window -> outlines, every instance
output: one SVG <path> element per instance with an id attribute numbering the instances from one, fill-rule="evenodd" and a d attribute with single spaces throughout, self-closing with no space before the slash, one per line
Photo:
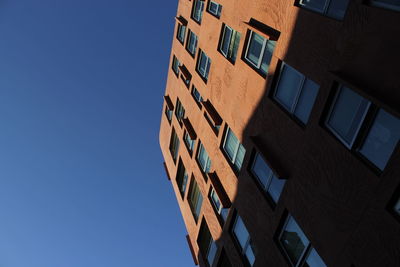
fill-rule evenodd
<path id="1" fill-rule="evenodd" d="M 219 124 L 215 124 L 213 120 L 210 117 L 206 111 L 204 114 L 204 115 L 206 119 L 206 120 L 212 128 L 212 129 L 216 135 L 218 135 L 221 125 Z"/>
<path id="2" fill-rule="evenodd" d="M 167 104 L 165 107 L 165 114 L 169 122 L 171 122 L 172 118 L 173 110 L 171 110 L 168 106 Z"/>
<path id="3" fill-rule="evenodd" d="M 252 31 L 250 31 L 249 41 L 248 42 L 244 57 L 247 63 L 258 71 L 265 77 L 268 72 L 269 66 L 276 43 L 276 41 L 271 40 L 267 39 L 260 35 Z"/>
<path id="4" fill-rule="evenodd" d="M 215 259 L 216 254 L 217 250 L 217 246 L 215 241 L 213 239 L 210 232 L 205 220 L 203 218 L 201 225 L 200 230 L 197 241 L 201 254 L 204 256 L 208 264 L 208 266 L 212 266 Z"/>
<path id="5" fill-rule="evenodd" d="M 311 80 L 307 78 L 302 74 L 287 64 L 283 63 L 281 68 L 278 80 L 275 91 L 273 97 L 279 104 L 303 123 L 305 124 L 307 123 L 313 106 L 318 92 L 319 86 Z"/>
<path id="6" fill-rule="evenodd" d="M 200 213 L 203 200 L 200 190 L 194 176 L 192 176 L 191 182 L 188 195 L 188 200 L 191 211 L 196 222 L 198 220 Z"/>
<path id="7" fill-rule="evenodd" d="M 233 226 L 232 231 L 234 238 L 240 249 L 241 254 L 244 256 L 250 265 L 252 267 L 255 261 L 255 253 L 252 245 L 250 236 L 240 216 L 237 215 L 234 222 Z"/>
<path id="8" fill-rule="evenodd" d="M 325 123 L 327 127 L 347 148 L 355 150 L 381 170 L 384 169 L 398 143 L 400 136 L 400 120 L 387 112 L 372 105 L 370 101 L 362 97 L 347 87 L 341 85 L 336 95 Z M 371 110 L 376 110 L 376 114 L 374 119 L 371 124 L 366 118 L 367 114 Z M 366 136 L 362 141 L 360 146 L 354 148 L 354 144 L 357 138 L 361 138 L 365 135 Z M 361 128 L 362 130 L 367 133 L 359 133 Z"/>
<path id="9" fill-rule="evenodd" d="M 186 32 L 186 26 L 179 23 L 178 22 L 177 34 L 177 38 L 183 45 L 184 41 Z"/>
<path id="10" fill-rule="evenodd" d="M 325 15 L 336 19 L 343 19 L 344 16 L 346 11 L 349 0 L 300 0 L 299 3 L 300 6 L 305 8 Z"/>
<path id="11" fill-rule="evenodd" d="M 185 193 L 188 179 L 188 175 L 182 161 L 180 160 L 179 160 L 177 173 L 176 177 L 176 181 L 180 192 L 181 197 L 183 198 Z"/>
<path id="12" fill-rule="evenodd" d="M 196 34 L 189 30 L 188 35 L 186 46 L 186 50 L 194 57 L 195 54 L 197 49 L 198 38 Z"/>
<path id="13" fill-rule="evenodd" d="M 175 115 L 179 123 L 181 124 L 185 114 L 185 110 L 182 104 L 179 99 L 180 98 L 177 98 L 175 111 Z"/>
<path id="14" fill-rule="evenodd" d="M 208 6 L 207 11 L 213 15 L 218 18 L 220 18 L 221 13 L 222 9 L 222 5 L 214 1 L 210 0 L 208 4 Z"/>
<path id="15" fill-rule="evenodd" d="M 200 50 L 200 52 L 198 58 L 196 69 L 199 74 L 203 79 L 206 82 L 208 78 L 211 62 L 211 60 L 204 52 Z"/>
<path id="16" fill-rule="evenodd" d="M 312 248 L 310 242 L 292 216 L 288 216 L 279 238 L 279 243 L 285 253 L 286 256 L 293 266 L 300 266 L 300 264 L 300 263 L 304 263 L 301 266 L 317 267 L 326 267 L 326 265 L 318 254 L 314 248 Z"/>
<path id="17" fill-rule="evenodd" d="M 207 173 L 210 171 L 211 165 L 211 161 L 206 150 L 201 142 L 199 142 L 199 146 L 196 158 L 201 170 L 203 173 Z"/>
<path id="18" fill-rule="evenodd" d="M 192 11 L 191 18 L 198 23 L 201 24 L 202 17 L 204 8 L 204 0 L 194 0 Z"/>
<path id="19" fill-rule="evenodd" d="M 174 56 L 173 55 L 172 68 L 172 69 L 178 78 L 178 76 L 180 71 L 179 70 L 180 63 L 178 59 Z"/>
<path id="20" fill-rule="evenodd" d="M 236 172 L 239 172 L 242 166 L 243 161 L 246 151 L 243 145 L 242 145 L 234 134 L 228 126 L 225 136 L 222 147 L 224 152 L 228 157 L 230 161 L 231 165 L 232 163 Z"/>
<path id="21" fill-rule="evenodd" d="M 228 215 L 229 209 L 223 207 L 221 202 L 214 188 L 212 188 L 210 194 L 210 201 L 215 210 L 219 216 L 222 220 L 224 223 L 226 220 Z"/>
<path id="22" fill-rule="evenodd" d="M 200 93 L 194 85 L 192 88 L 191 94 L 194 99 L 199 107 L 201 108 L 201 103 L 203 100 L 203 99 Z"/>
<path id="23" fill-rule="evenodd" d="M 180 142 L 176 133 L 173 127 L 172 130 L 170 141 L 169 149 L 171 154 L 174 161 L 175 163 L 178 155 L 179 146 Z"/>
<path id="24" fill-rule="evenodd" d="M 230 27 L 224 24 L 222 30 L 221 35 L 221 39 L 219 47 L 219 51 L 229 60 L 233 63 L 235 62 L 239 45 L 240 39 L 240 33 L 234 30 Z"/>
<path id="25" fill-rule="evenodd" d="M 257 152 L 252 163 L 251 168 L 251 173 L 256 179 L 258 183 L 267 194 L 271 198 L 274 203 L 277 203 L 279 199 L 285 184 L 285 180 L 278 177 L 271 169 L 265 161 L 262 156 L 259 152 Z"/>
<path id="26" fill-rule="evenodd" d="M 204 116 L 206 120 L 215 134 L 218 136 L 219 132 L 220 129 L 223 122 L 222 118 L 220 116 L 212 104 L 208 99 L 207 101 L 203 101 L 201 104 L 203 105 L 205 109 Z"/>
<path id="27" fill-rule="evenodd" d="M 190 153 L 190 155 L 192 155 L 191 152 L 192 154 L 195 144 L 195 139 L 192 139 L 187 131 L 185 131 L 184 136 L 184 141 L 186 146 Z"/>
<path id="28" fill-rule="evenodd" d="M 398 0 L 370 0 L 371 4 L 374 6 L 390 9 L 397 11 L 400 11 L 400 1 Z"/>

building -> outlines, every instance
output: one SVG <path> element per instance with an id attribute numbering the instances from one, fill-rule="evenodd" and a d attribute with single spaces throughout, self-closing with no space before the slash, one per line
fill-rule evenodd
<path id="1" fill-rule="evenodd" d="M 177 199 L 188 232 L 187 241 L 196 264 L 215 267 L 270 266 L 400 266 L 400 81 L 400 2 L 396 0 L 255 0 L 251 1 L 229 0 L 179 0 L 160 130 L 160 145 L 165 160 L 164 165 Z"/>

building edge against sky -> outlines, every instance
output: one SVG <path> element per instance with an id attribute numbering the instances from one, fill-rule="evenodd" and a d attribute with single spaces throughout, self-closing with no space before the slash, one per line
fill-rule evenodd
<path id="1" fill-rule="evenodd" d="M 160 143 L 167 175 L 171 182 L 188 232 L 187 241 L 195 263 L 204 266 L 400 266 L 400 151 L 398 143 L 400 135 L 400 70 L 396 63 L 400 61 L 400 5 L 397 1 L 379 0 L 272 1 L 180 0 L 176 17 L 169 69 L 160 128 Z"/>

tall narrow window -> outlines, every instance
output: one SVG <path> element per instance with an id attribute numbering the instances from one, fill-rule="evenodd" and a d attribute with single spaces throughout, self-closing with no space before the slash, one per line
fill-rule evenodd
<path id="1" fill-rule="evenodd" d="M 186 26 L 182 24 L 178 23 L 177 34 L 177 38 L 183 45 L 184 41 L 186 32 Z"/>
<path id="2" fill-rule="evenodd" d="M 178 98 L 177 98 L 175 111 L 175 115 L 179 123 L 181 124 L 185 114 L 185 110 L 182 104 Z"/>
<path id="3" fill-rule="evenodd" d="M 212 266 L 214 262 L 217 250 L 217 246 L 215 241 L 213 239 L 210 232 L 205 220 L 203 218 L 201 225 L 199 234 L 197 240 L 198 245 L 201 253 L 207 262 L 208 266 Z"/>
<path id="4" fill-rule="evenodd" d="M 278 103 L 290 113 L 300 120 L 302 123 L 306 124 L 307 123 L 313 106 L 318 92 L 319 87 L 316 83 L 309 79 L 299 72 L 287 64 L 283 63 L 281 68 L 277 85 L 274 94 L 274 98 Z"/>
<path id="5" fill-rule="evenodd" d="M 228 208 L 224 208 L 214 188 L 212 188 L 210 194 L 210 201 L 215 210 L 223 222 L 225 222 L 227 218 L 229 210 Z"/>
<path id="6" fill-rule="evenodd" d="M 196 69 L 199 74 L 203 79 L 206 82 L 208 79 L 211 62 L 211 60 L 201 49 L 198 57 Z"/>
<path id="7" fill-rule="evenodd" d="M 313 11 L 326 15 L 326 16 L 341 20 L 344 16 L 346 11 L 349 0 L 300 0 L 299 3 L 300 6 Z"/>
<path id="8" fill-rule="evenodd" d="M 165 109 L 165 114 L 169 122 L 171 122 L 172 118 L 173 110 L 171 110 L 166 104 Z"/>
<path id="9" fill-rule="evenodd" d="M 251 168 L 251 173 L 256 179 L 258 183 L 267 194 L 271 198 L 274 203 L 277 203 L 279 199 L 285 184 L 285 180 L 278 177 L 271 169 L 265 161 L 259 152 L 257 152 L 252 163 Z"/>
<path id="10" fill-rule="evenodd" d="M 194 57 L 195 54 L 197 49 L 198 38 L 196 34 L 189 30 L 188 35 L 186 46 L 186 50 Z"/>
<path id="11" fill-rule="evenodd" d="M 192 89 L 191 94 L 194 99 L 195 100 L 197 105 L 201 108 L 201 103 L 203 100 L 203 99 L 200 93 L 195 86 L 192 86 Z"/>
<path id="12" fill-rule="evenodd" d="M 249 39 L 245 53 L 244 57 L 247 63 L 257 70 L 265 77 L 268 72 L 270 63 L 276 43 L 276 41 L 271 40 L 267 39 L 253 31 L 250 31 Z"/>
<path id="13" fill-rule="evenodd" d="M 244 224 L 244 223 L 239 215 L 237 215 L 234 222 L 232 229 L 232 233 L 238 246 L 239 246 L 241 254 L 243 255 L 250 265 L 252 267 L 255 261 L 255 254 L 254 250 L 252 246 L 252 242 L 248 231 Z"/>
<path id="14" fill-rule="evenodd" d="M 292 216 L 289 215 L 279 236 L 279 242 L 284 251 L 286 256 L 292 264 L 292 266 L 300 266 L 300 262 L 305 262 L 301 266 L 320 267 L 326 267 L 326 265 L 316 251 L 311 245 L 310 242 L 302 230 Z"/>
<path id="15" fill-rule="evenodd" d="M 203 173 L 207 173 L 210 171 L 211 165 L 211 161 L 206 150 L 201 142 L 199 142 L 199 146 L 196 158 L 201 170 Z"/>
<path id="16" fill-rule="evenodd" d="M 172 69 L 177 77 L 178 77 L 180 71 L 179 69 L 180 63 L 178 59 L 177 60 L 176 56 L 173 56 L 172 67 Z"/>
<path id="17" fill-rule="evenodd" d="M 235 62 L 237 55 L 237 51 L 239 46 L 240 38 L 240 33 L 234 30 L 230 27 L 224 24 L 221 33 L 221 39 L 219 47 L 219 51 L 229 60 L 233 63 Z"/>
<path id="18" fill-rule="evenodd" d="M 179 146 L 180 142 L 176 133 L 173 127 L 172 130 L 170 141 L 169 149 L 172 157 L 174 161 L 175 163 L 178 155 Z"/>
<path id="19" fill-rule="evenodd" d="M 192 11 L 191 18 L 198 23 L 201 24 L 202 17 L 204 8 L 204 0 L 203 1 L 199 0 L 194 0 L 193 5 Z"/>
<path id="20" fill-rule="evenodd" d="M 191 156 L 193 152 L 195 144 L 195 139 L 192 139 L 187 131 L 185 131 L 184 136 L 184 141 L 186 146 L 190 153 Z"/>
<path id="21" fill-rule="evenodd" d="M 180 192 L 181 197 L 183 198 L 185 193 L 188 179 L 188 175 L 182 161 L 180 160 L 179 160 L 177 173 L 176 177 L 176 181 Z"/>
<path id="22" fill-rule="evenodd" d="M 207 11 L 211 14 L 218 18 L 220 18 L 222 9 L 222 5 L 214 1 L 210 0 L 208 4 L 208 6 Z"/>
<path id="23" fill-rule="evenodd" d="M 191 211 L 196 222 L 198 220 L 202 206 L 203 198 L 197 183 L 194 177 L 195 176 L 192 176 L 188 196 L 188 200 Z"/>
<path id="24" fill-rule="evenodd" d="M 225 136 L 222 147 L 225 153 L 228 157 L 230 161 L 231 165 L 232 163 L 236 172 L 239 172 L 242 166 L 243 161 L 246 151 L 244 147 L 239 141 L 230 128 L 228 126 Z"/>

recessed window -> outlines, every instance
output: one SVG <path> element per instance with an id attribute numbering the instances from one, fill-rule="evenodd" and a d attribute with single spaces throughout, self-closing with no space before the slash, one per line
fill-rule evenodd
<path id="1" fill-rule="evenodd" d="M 175 57 L 177 56 L 173 56 L 172 67 L 172 69 L 178 78 L 178 76 L 180 71 L 179 69 L 180 63 L 178 59 Z"/>
<path id="2" fill-rule="evenodd" d="M 208 266 L 212 266 L 214 262 L 217 250 L 218 249 L 216 243 L 213 239 L 210 232 L 205 220 L 203 218 L 201 225 L 199 234 L 197 240 L 198 245 L 201 253 L 204 257 L 207 262 Z"/>
<path id="3" fill-rule="evenodd" d="M 302 74 L 287 64 L 283 63 L 281 68 L 278 80 L 275 91 L 273 97 L 279 104 L 303 123 L 305 124 L 307 123 L 318 92 L 319 87 L 318 84 L 307 78 Z"/>
<path id="4" fill-rule="evenodd" d="M 393 10 L 398 11 L 400 11 L 400 1 L 398 0 L 371 0 L 371 5 L 384 8 Z"/>
<path id="5" fill-rule="evenodd" d="M 239 215 L 237 215 L 234 222 L 232 229 L 232 233 L 238 246 L 239 246 L 241 254 L 243 255 L 250 265 L 252 267 L 255 261 L 255 254 L 254 250 L 252 246 L 252 242 L 248 231 L 244 223 Z"/>
<path id="6" fill-rule="evenodd" d="M 188 201 L 191 211 L 196 222 L 198 220 L 202 206 L 203 198 L 197 183 L 194 177 L 195 176 L 192 176 L 188 196 Z"/>
<path id="7" fill-rule="evenodd" d="M 171 110 L 168 106 L 167 104 L 165 107 L 165 114 L 169 122 L 171 122 L 172 118 L 173 110 Z"/>
<path id="8" fill-rule="evenodd" d="M 387 112 L 372 105 L 370 101 L 362 97 L 347 87 L 340 85 L 325 123 L 327 127 L 346 147 L 359 153 L 375 165 L 380 171 L 384 169 L 398 143 L 400 136 L 400 119 Z M 376 110 L 376 114 L 373 120 L 366 120 L 366 117 L 370 110 Z M 359 143 L 362 145 L 355 147 L 354 145 L 357 138 L 363 138 Z"/>
<path id="9" fill-rule="evenodd" d="M 204 52 L 200 50 L 200 52 L 198 58 L 196 69 L 199 74 L 203 79 L 206 82 L 208 79 L 211 62 L 211 60 Z"/>
<path id="10" fill-rule="evenodd" d="M 185 114 L 185 110 L 182 104 L 178 98 L 177 98 L 175 111 L 175 115 L 179 123 L 181 124 Z"/>
<path id="11" fill-rule="evenodd" d="M 204 1 L 198 0 L 194 0 L 193 5 L 191 16 L 192 19 L 198 23 L 201 24 L 202 17 L 204 8 Z"/>
<path id="12" fill-rule="evenodd" d="M 193 153 L 194 148 L 196 140 L 191 138 L 188 132 L 186 131 L 185 130 L 184 136 L 184 140 L 185 144 L 191 155 L 193 155 L 190 153 Z"/>
<path id="13" fill-rule="evenodd" d="M 382 109 L 380 109 L 377 114 L 373 123 L 364 141 L 359 150 L 360 153 L 369 160 L 376 165 L 379 169 L 383 170 L 390 158 L 399 140 L 400 136 L 400 120 Z"/>
<path id="14" fill-rule="evenodd" d="M 276 41 L 270 40 L 260 35 L 253 31 L 250 31 L 249 39 L 247 45 L 244 57 L 247 63 L 258 71 L 264 76 L 268 73 L 270 63 L 276 43 Z"/>
<path id="15" fill-rule="evenodd" d="M 177 34 L 177 38 L 183 45 L 184 41 L 186 32 L 186 26 L 179 23 L 178 22 Z"/>
<path id="16" fill-rule="evenodd" d="M 180 142 L 176 133 L 173 127 L 172 130 L 170 141 L 169 149 L 171 154 L 174 161 L 175 163 L 177 158 Z"/>
<path id="17" fill-rule="evenodd" d="M 200 93 L 194 85 L 192 88 L 191 94 L 194 99 L 195 100 L 197 105 L 201 108 L 201 103 L 203 100 L 203 99 Z"/>
<path id="18" fill-rule="evenodd" d="M 196 34 L 189 30 L 188 35 L 186 46 L 186 50 L 194 57 L 195 54 L 197 49 L 198 38 Z"/>
<path id="19" fill-rule="evenodd" d="M 204 116 L 206 120 L 212 129 L 214 133 L 218 136 L 222 123 L 223 122 L 222 119 L 212 104 L 208 99 L 207 101 L 203 101 L 202 104 L 203 105 L 205 109 Z"/>
<path id="20" fill-rule="evenodd" d="M 268 195 L 274 203 L 277 203 L 279 199 L 283 189 L 286 180 L 279 178 L 271 169 L 262 156 L 259 152 L 257 152 L 252 163 L 251 168 L 251 173 L 256 179 L 258 183 L 261 187 Z"/>
<path id="21" fill-rule="evenodd" d="M 199 142 L 199 146 L 196 158 L 202 172 L 206 174 L 207 173 L 210 171 L 211 167 L 211 161 L 206 150 L 201 142 Z"/>
<path id="22" fill-rule="evenodd" d="M 223 222 L 225 222 L 227 218 L 229 210 L 228 208 L 224 208 L 214 188 L 212 188 L 210 194 L 210 201 L 215 210 Z"/>
<path id="23" fill-rule="evenodd" d="M 292 216 L 288 216 L 279 238 L 279 243 L 283 249 L 287 258 L 291 262 L 292 266 L 300 266 L 300 263 L 304 262 L 302 266 L 321 267 L 325 267 L 326 265 L 316 251 L 311 246 L 310 242 L 302 230 Z"/>
<path id="24" fill-rule="evenodd" d="M 184 166 L 182 160 L 179 160 L 177 173 L 176 177 L 176 181 L 180 192 L 181 197 L 183 198 L 185 193 L 188 179 L 188 175 Z"/>
<path id="25" fill-rule="evenodd" d="M 214 1 L 210 0 L 208 6 L 207 11 L 213 15 L 218 18 L 220 17 L 222 9 L 222 5 Z"/>
<path id="26" fill-rule="evenodd" d="M 304 8 L 320 13 L 333 18 L 341 20 L 344 16 L 346 12 L 347 7 L 349 0 L 300 0 L 299 5 Z"/>
<path id="27" fill-rule="evenodd" d="M 232 164 L 236 172 L 239 172 L 242 166 L 242 165 L 246 151 L 244 147 L 239 141 L 235 135 L 229 127 L 228 126 L 224 139 L 223 144 L 222 146 L 223 150 L 229 159 L 231 164 Z"/>
<path id="28" fill-rule="evenodd" d="M 233 63 L 235 62 L 237 55 L 237 51 L 239 46 L 240 40 L 240 33 L 234 30 L 230 27 L 224 24 L 222 30 L 221 35 L 221 39 L 219 47 L 219 51 L 229 60 Z"/>

